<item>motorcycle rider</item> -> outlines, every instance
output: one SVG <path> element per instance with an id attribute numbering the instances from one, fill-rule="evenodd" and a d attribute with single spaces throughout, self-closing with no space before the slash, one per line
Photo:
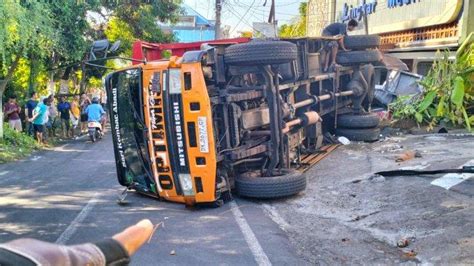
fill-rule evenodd
<path id="1" fill-rule="evenodd" d="M 98 122 L 102 124 L 102 120 L 104 119 L 105 112 L 102 106 L 100 105 L 98 97 L 93 97 L 92 102 L 91 104 L 87 106 L 86 111 L 88 118 L 88 122 Z"/>

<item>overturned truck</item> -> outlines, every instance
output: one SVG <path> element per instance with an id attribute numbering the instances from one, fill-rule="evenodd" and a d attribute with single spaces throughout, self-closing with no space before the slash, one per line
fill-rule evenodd
<path id="1" fill-rule="evenodd" d="M 377 49 L 377 36 L 353 36 L 346 40 L 346 46 L 355 50 L 339 53 L 337 60 L 342 66 L 329 73 L 320 72 L 319 51 L 325 39 L 254 40 L 236 44 L 222 42 L 217 44 L 202 44 L 200 50 L 185 52 L 181 58 L 173 56 L 168 60 L 159 60 L 144 62 L 110 74 L 105 78 L 119 184 L 143 194 L 189 205 L 202 204 L 220 205 L 231 198 L 232 191 L 241 196 L 256 198 L 274 198 L 295 195 L 306 188 L 306 177 L 302 168 L 304 156 L 318 153 L 328 134 L 344 135 L 353 140 L 374 141 L 379 138 L 378 117 L 366 111 L 373 97 L 374 83 L 374 67 L 383 57 Z M 364 42 L 368 37 L 372 42 Z"/>

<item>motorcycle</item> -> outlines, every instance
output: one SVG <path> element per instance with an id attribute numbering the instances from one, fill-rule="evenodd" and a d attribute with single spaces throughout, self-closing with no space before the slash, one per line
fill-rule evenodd
<path id="1" fill-rule="evenodd" d="M 92 121 L 88 122 L 88 133 L 91 141 L 94 142 L 97 140 L 102 139 L 103 134 L 102 131 L 102 126 L 100 122 L 95 121 Z"/>

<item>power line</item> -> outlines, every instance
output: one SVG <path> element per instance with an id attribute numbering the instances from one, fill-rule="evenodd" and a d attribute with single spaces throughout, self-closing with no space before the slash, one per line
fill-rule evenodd
<path id="1" fill-rule="evenodd" d="M 257 31 L 258 33 L 258 30 L 257 30 L 251 25 L 247 22 L 243 20 L 244 24 L 245 24 L 250 27 L 253 31 Z M 235 17 L 239 18 L 239 17 L 236 13 L 235 14 L 233 10 L 229 9 L 229 12 L 233 14 Z"/>
<path id="2" fill-rule="evenodd" d="M 242 16 L 237 24 L 231 32 L 233 32 L 240 24 L 244 18 L 253 6 L 254 5 L 256 0 L 253 0 L 252 4 L 250 5 L 243 16 Z"/>

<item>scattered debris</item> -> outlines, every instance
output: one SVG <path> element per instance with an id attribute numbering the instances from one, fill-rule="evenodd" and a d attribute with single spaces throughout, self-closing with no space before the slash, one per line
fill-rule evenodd
<path id="1" fill-rule="evenodd" d="M 469 206 L 469 205 L 465 203 L 448 200 L 441 203 L 440 206 L 444 207 L 445 208 L 458 210 L 468 208 Z"/>
<path id="2" fill-rule="evenodd" d="M 161 226 L 164 227 L 164 222 L 161 222 L 155 225 L 154 226 L 152 233 L 149 238 L 147 242 L 148 243 L 150 243 L 152 238 L 154 234 L 158 228 L 159 227 Z"/>
<path id="3" fill-rule="evenodd" d="M 405 238 L 403 238 L 397 241 L 397 247 L 402 248 L 403 248 L 407 247 L 410 243 L 409 239 Z"/>
<path id="4" fill-rule="evenodd" d="M 353 215 L 351 219 L 351 221 L 357 221 L 361 219 L 362 218 L 358 215 Z"/>
<path id="5" fill-rule="evenodd" d="M 352 222 L 361 220 L 366 218 L 372 215 L 374 215 L 380 213 L 380 211 L 378 210 L 367 214 L 357 215 L 353 215 L 351 220 Z"/>
<path id="6" fill-rule="evenodd" d="M 407 151 L 402 154 L 398 155 L 395 160 L 397 162 L 401 162 L 410 160 L 416 158 L 420 158 L 422 157 L 420 152 L 416 151 L 415 151 L 409 150 L 411 151 Z"/>
<path id="7" fill-rule="evenodd" d="M 378 151 L 383 154 L 383 153 L 388 152 L 392 152 L 399 151 L 403 150 L 403 145 L 402 145 L 395 143 L 393 144 L 386 144 L 381 146 L 380 148 L 376 149 L 376 151 Z"/>
<path id="8" fill-rule="evenodd" d="M 413 250 L 411 250 L 407 252 L 404 252 L 404 257 L 408 258 L 412 258 L 417 256 L 417 252 Z"/>
<path id="9" fill-rule="evenodd" d="M 340 143 L 344 145 L 349 145 L 351 143 L 349 139 L 343 136 L 339 137 L 337 139 L 339 142 Z"/>
<path id="10" fill-rule="evenodd" d="M 368 178 L 369 180 L 370 181 L 376 183 L 378 183 L 386 181 L 385 177 L 381 175 L 375 174 L 373 175 Z"/>
<path id="11" fill-rule="evenodd" d="M 387 106 L 401 96 L 413 96 L 420 95 L 424 90 L 422 86 L 418 82 L 423 76 L 412 73 L 406 71 L 396 70 L 390 70 L 387 74 L 387 78 L 386 82 L 382 85 L 376 86 L 375 89 L 374 96 L 376 100 L 385 106 Z"/>

